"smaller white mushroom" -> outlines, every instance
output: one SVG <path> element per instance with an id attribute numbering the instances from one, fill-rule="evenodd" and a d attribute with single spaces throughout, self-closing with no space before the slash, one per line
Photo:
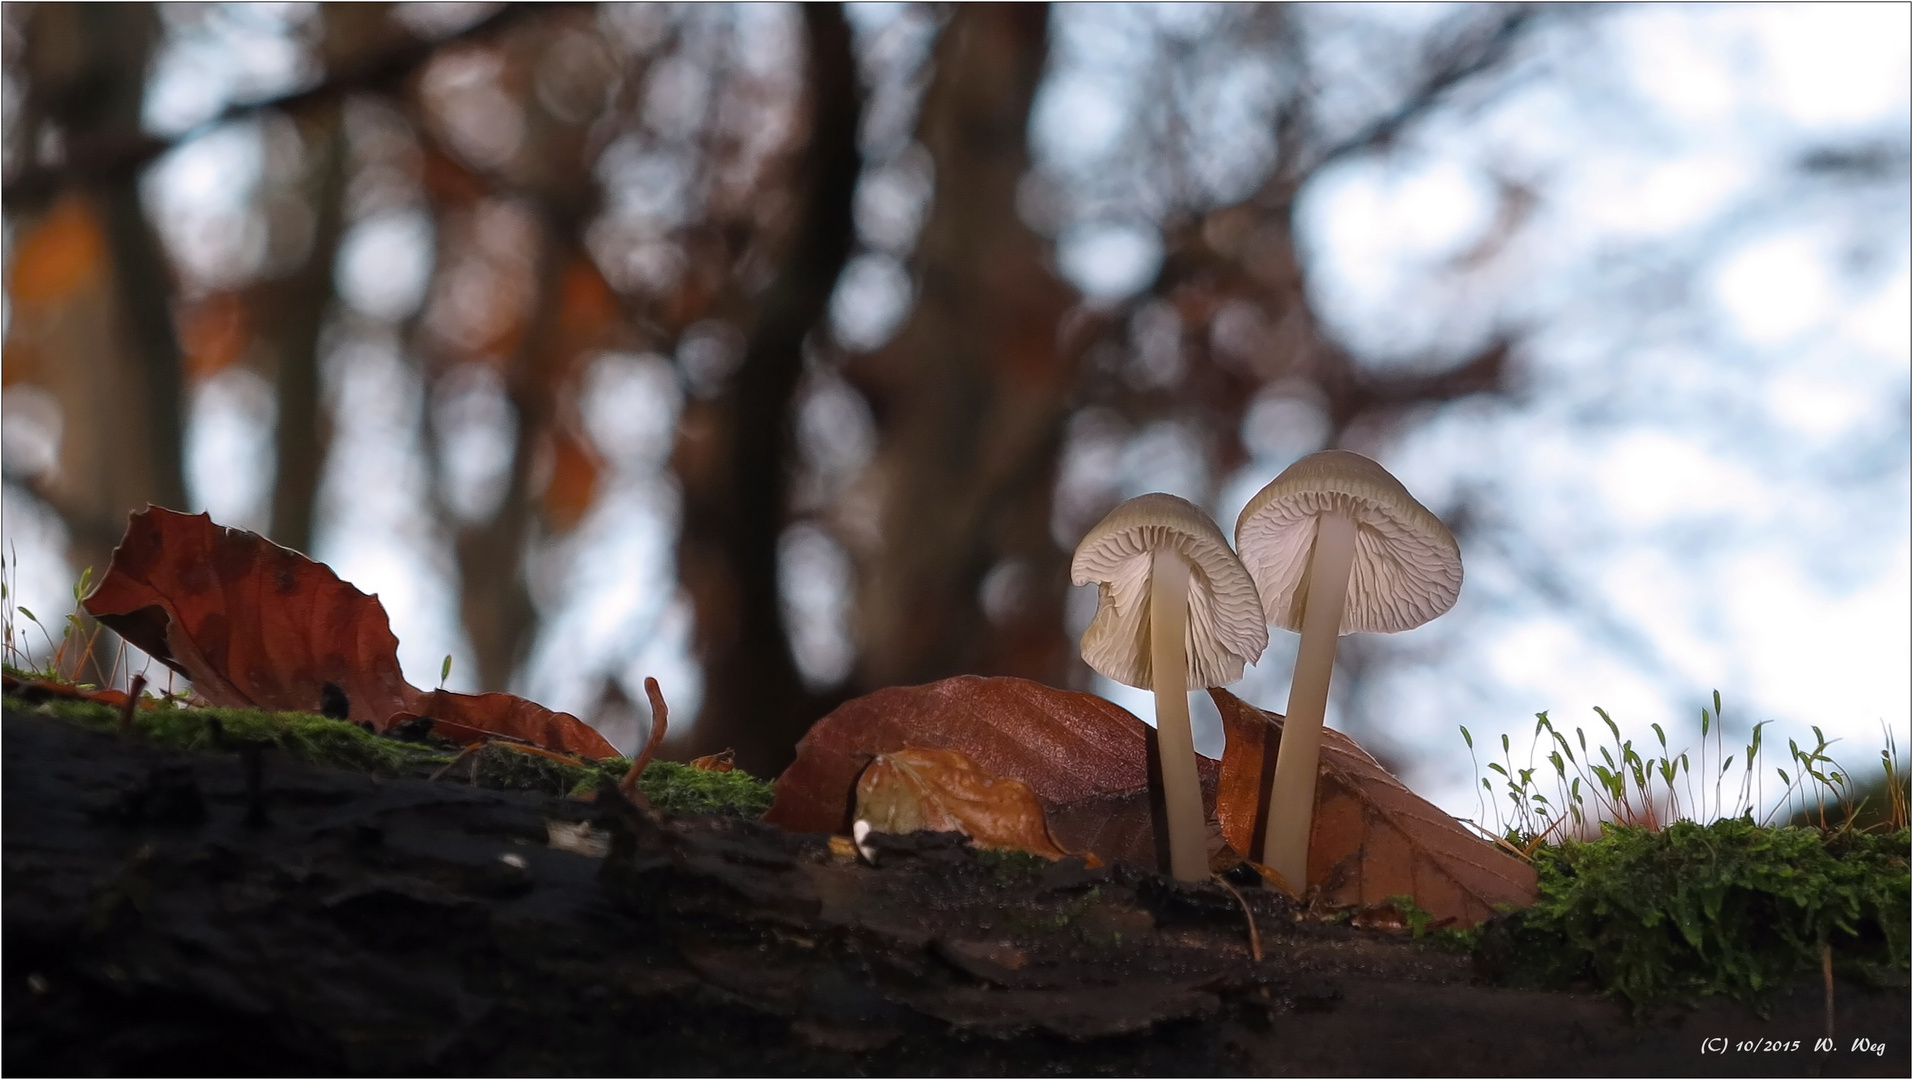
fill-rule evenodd
<path id="1" fill-rule="evenodd" d="M 1267 626 L 1253 582 L 1216 524 L 1195 505 L 1169 494 L 1151 493 L 1121 503 L 1083 538 L 1072 559 L 1072 582 L 1100 586 L 1099 609 L 1081 639 L 1082 657 L 1095 671 L 1124 684 L 1154 691 L 1172 874 L 1182 881 L 1204 880 L 1209 876 L 1206 829 L 1188 709 L 1188 690 L 1233 683 L 1267 646 Z"/>
<path id="2" fill-rule="evenodd" d="M 1270 624 L 1302 634 L 1271 791 L 1263 861 L 1299 891 L 1305 886 L 1321 735 L 1338 636 L 1356 632 L 1398 632 L 1416 627 L 1446 612 L 1457 599 L 1463 576 L 1458 546 L 1449 530 L 1378 463 L 1347 450 L 1330 450 L 1307 456 L 1285 470 L 1247 504 L 1236 525 L 1236 546 L 1258 589 Z"/>

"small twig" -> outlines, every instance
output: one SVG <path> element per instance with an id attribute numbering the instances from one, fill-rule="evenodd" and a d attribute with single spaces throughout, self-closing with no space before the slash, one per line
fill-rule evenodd
<path id="1" fill-rule="evenodd" d="M 75 665 L 75 682 L 83 678 L 85 664 L 90 660 L 94 663 L 96 676 L 102 676 L 101 685 L 110 686 L 112 676 L 103 676 L 100 670 L 99 661 L 95 653 L 95 648 L 102 626 L 96 621 L 93 626 L 91 633 L 86 636 L 84 650 Z"/>
<path id="2" fill-rule="evenodd" d="M 1826 1037 L 1830 1041 L 1834 1038 L 1835 1030 L 1834 974 L 1831 944 L 1823 944 L 1822 959 Z"/>
<path id="3" fill-rule="evenodd" d="M 455 766 L 481 748 L 485 744 L 481 742 L 475 742 L 465 746 L 456 756 L 428 778 L 428 782 L 439 780 L 444 776 Z"/>
<path id="4" fill-rule="evenodd" d="M 1283 875 L 1267 865 L 1245 859 L 1245 863 L 1258 873 L 1263 879 L 1280 890 L 1292 899 L 1302 903 L 1305 899 L 1303 892 L 1294 889 Z"/>
<path id="5" fill-rule="evenodd" d="M 1532 839 L 1519 853 L 1524 860 L 1529 862 L 1533 861 L 1533 853 L 1558 829 L 1569 819 L 1569 815 L 1564 811 L 1556 820 L 1554 824 Z"/>
<path id="6" fill-rule="evenodd" d="M 517 752 L 544 757 L 574 767 L 581 767 L 584 763 L 578 759 L 568 755 L 548 750 L 534 745 L 503 742 L 499 742 L 495 745 Z"/>
<path id="7" fill-rule="evenodd" d="M 114 667 L 106 676 L 102 683 L 103 686 L 111 686 L 117 678 L 118 672 L 125 663 L 127 654 L 127 644 L 124 638 L 121 638 L 119 647 L 115 654 Z"/>
<path id="8" fill-rule="evenodd" d="M 1242 894 L 1222 876 L 1218 874 L 1211 877 L 1222 886 L 1238 901 L 1247 922 L 1252 958 L 1255 962 L 1262 962 L 1263 956 L 1259 934 L 1253 914 Z"/>
<path id="9" fill-rule="evenodd" d="M 647 676 L 645 680 L 645 690 L 651 706 L 652 714 L 651 729 L 646 743 L 619 784 L 620 792 L 631 798 L 637 791 L 638 780 L 664 738 L 668 724 L 668 710 L 656 678 Z"/>
<path id="10" fill-rule="evenodd" d="M 1527 862 L 1533 861 L 1531 852 L 1525 852 L 1502 836 L 1492 833 L 1473 819 L 1457 818 L 1456 820 L 1468 825 L 1475 829 L 1484 840 Z"/>
<path id="11" fill-rule="evenodd" d="M 146 683 L 144 673 L 133 675 L 126 700 L 121 707 L 119 731 L 123 737 L 130 737 L 133 732 L 133 719 Z"/>
<path id="12" fill-rule="evenodd" d="M 438 717 L 431 717 L 433 724 L 433 731 L 448 738 L 456 740 L 459 732 L 469 733 L 474 742 L 469 745 L 496 743 L 529 746 L 535 745 L 528 739 L 504 733 L 488 731 L 480 727 Z"/>

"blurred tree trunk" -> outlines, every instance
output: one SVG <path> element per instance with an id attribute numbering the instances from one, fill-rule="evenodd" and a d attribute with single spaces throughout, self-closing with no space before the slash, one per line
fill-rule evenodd
<path id="1" fill-rule="evenodd" d="M 329 443 L 330 426 L 324 414 L 320 375 L 320 339 L 325 318 L 334 297 L 333 272 L 341 230 L 346 164 L 346 143 L 340 104 L 334 100 L 316 107 L 299 125 L 311 162 L 307 188 L 314 217 L 313 233 L 306 259 L 294 272 L 262 286 L 264 332 L 275 360 L 278 413 L 275 434 L 276 468 L 269 536 L 277 543 L 306 553 L 311 550 L 315 502 Z"/>
<path id="2" fill-rule="evenodd" d="M 322 395 L 320 341 L 327 315 L 336 296 L 333 274 L 343 227 L 349 149 L 345 130 L 343 94 L 335 94 L 313 100 L 295 114 L 309 165 L 301 189 L 313 213 L 312 235 L 304 261 L 292 272 L 260 287 L 265 337 L 275 362 L 278 416 L 275 434 L 276 468 L 269 534 L 277 543 L 308 553 L 311 549 L 317 495 L 330 445 L 330 429 Z M 404 47 L 405 31 L 392 20 L 389 3 L 325 4 L 319 8 L 323 26 L 320 54 L 328 73 L 361 72 L 378 57 L 392 55 Z"/>
<path id="3" fill-rule="evenodd" d="M 64 431 L 58 473 L 41 490 L 69 524 L 75 563 L 102 571 L 130 513 L 150 501 L 177 507 L 185 503 L 181 464 L 182 392 L 180 353 L 172 324 L 170 269 L 141 204 L 137 169 L 108 171 L 52 209 L 72 214 L 68 253 L 87 267 L 60 296 L 45 296 L 40 311 L 16 311 L 14 321 L 46 318 L 31 376 L 52 391 L 62 406 Z M 31 13 L 27 26 L 28 97 L 17 122 L 27 126 L 31 145 L 105 144 L 139 139 L 146 66 L 160 29 L 151 6 L 48 4 Z"/>
<path id="4" fill-rule="evenodd" d="M 804 6 L 812 125 L 800 169 L 794 225 L 779 271 L 762 296 L 739 370 L 719 398 L 687 407 L 677 464 L 684 491 L 684 515 L 679 551 L 681 577 L 696 609 L 696 648 L 705 676 L 704 701 L 688 747 L 699 753 L 735 747 L 738 765 L 760 775 L 773 775 L 791 760 L 797 740 L 830 704 L 808 693 L 798 674 L 785 630 L 778 574 L 778 544 L 786 519 L 793 438 L 791 416 L 807 338 L 822 322 L 854 237 L 853 198 L 862 163 L 856 135 L 863 101 L 848 25 L 838 4 Z"/>
<path id="5" fill-rule="evenodd" d="M 1050 270 L 1048 243 L 1021 223 L 1016 208 L 1017 186 L 1028 170 L 1027 118 L 1047 57 L 1047 8 L 1042 5 L 959 6 L 941 36 L 918 133 L 935 161 L 935 199 L 914 260 L 919 296 L 907 323 L 891 345 L 858 364 L 852 375 L 874 399 L 883 430 L 878 462 L 885 500 L 881 549 L 860 584 L 862 651 L 858 679 L 865 687 L 915 683 L 960 673 L 1007 674 L 1057 683 L 1066 677 L 1071 648 L 1062 624 L 1068 557 L 1050 537 L 1050 509 L 1056 464 L 1074 381 L 1075 360 L 1059 344 L 1060 326 L 1075 296 Z M 980 595 L 988 577 L 993 595 L 987 616 Z"/>
<path id="6" fill-rule="evenodd" d="M 461 577 L 460 614 L 474 653 L 481 691 L 505 691 L 529 649 L 538 616 L 525 575 L 525 556 L 534 525 L 538 451 L 554 409 L 552 380 L 543 367 L 555 326 L 559 279 L 564 261 L 554 237 L 541 228 L 531 259 L 535 291 L 522 341 L 506 369 L 506 388 L 515 416 L 514 448 L 506 489 L 496 513 L 490 519 L 465 526 L 458 533 L 455 544 Z"/>

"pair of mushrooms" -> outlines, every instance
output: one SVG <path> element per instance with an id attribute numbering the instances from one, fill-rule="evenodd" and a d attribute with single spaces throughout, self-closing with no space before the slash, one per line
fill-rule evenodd
<path id="1" fill-rule="evenodd" d="M 1163 493 L 1145 494 L 1121 504 L 1083 538 L 1071 562 L 1073 583 L 1100 585 L 1099 607 L 1081 642 L 1083 658 L 1094 670 L 1119 682 L 1154 692 L 1172 874 L 1184 882 L 1208 878 L 1207 836 L 1188 710 L 1188 690 L 1232 683 L 1266 650 L 1269 624 L 1302 634 L 1271 792 L 1262 861 L 1299 893 L 1305 886 L 1321 735 L 1338 636 L 1355 632 L 1398 632 L 1418 626 L 1449 610 L 1458 596 L 1462 574 L 1458 546 L 1447 528 L 1379 464 L 1352 451 L 1330 450 L 1305 457 L 1280 474 L 1248 503 L 1237 521 L 1234 551 L 1210 517 L 1188 501 Z"/>

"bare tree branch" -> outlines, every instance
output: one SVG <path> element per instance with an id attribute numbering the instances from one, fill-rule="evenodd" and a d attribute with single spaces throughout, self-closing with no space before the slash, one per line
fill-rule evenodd
<path id="1" fill-rule="evenodd" d="M 490 39 L 531 17 L 548 15 L 555 10 L 579 6 L 574 3 L 541 4 L 509 3 L 471 25 L 445 37 L 433 40 L 418 40 L 337 69 L 312 87 L 277 96 L 230 105 L 216 116 L 179 135 L 167 138 L 138 133 L 102 137 L 70 136 L 61 159 L 57 164 L 34 164 L 5 180 L 5 205 L 9 213 L 25 212 L 44 202 L 69 185 L 137 171 L 162 154 L 208 130 L 267 111 L 300 112 L 362 90 L 388 88 L 409 76 L 441 48 L 458 43 Z"/>

